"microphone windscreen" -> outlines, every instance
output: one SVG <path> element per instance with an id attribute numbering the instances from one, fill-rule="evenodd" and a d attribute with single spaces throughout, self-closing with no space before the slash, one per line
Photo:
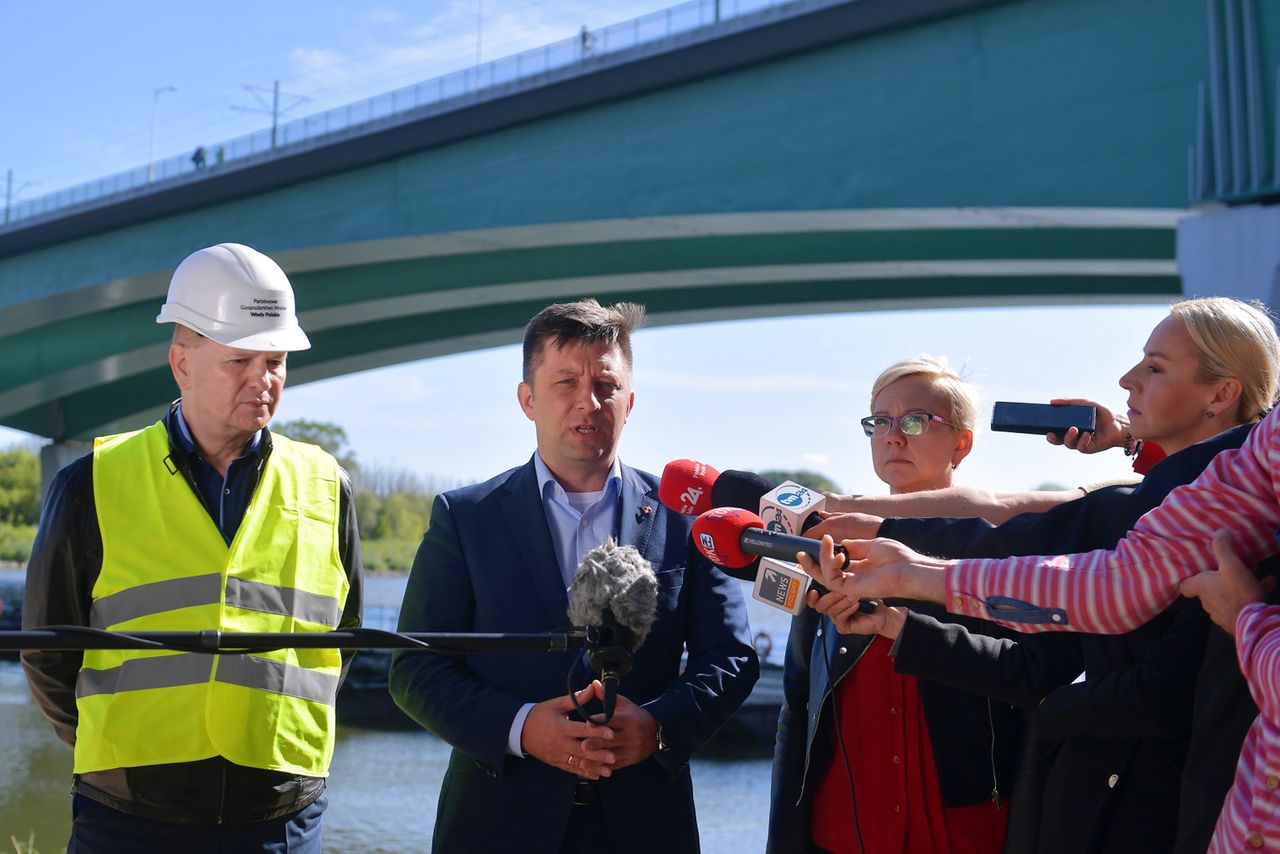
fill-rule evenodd
<path id="1" fill-rule="evenodd" d="M 763 528 L 763 522 L 756 513 L 737 507 L 723 507 L 710 510 L 697 518 L 693 523 L 692 534 L 695 546 L 701 554 L 717 566 L 727 569 L 742 569 L 755 562 L 756 557 L 744 551 L 740 543 L 742 535 L 748 528 Z"/>
<path id="2" fill-rule="evenodd" d="M 711 506 L 718 508 L 726 507 L 747 509 L 756 512 L 760 505 L 760 499 L 778 485 L 753 472 L 733 470 L 726 470 L 720 474 L 712 487 L 711 494 Z"/>
<path id="3" fill-rule="evenodd" d="M 667 508 L 684 515 L 697 516 L 712 508 L 711 492 L 720 475 L 718 471 L 706 464 L 695 460 L 680 459 L 669 462 L 664 469 L 659 485 L 659 499 Z"/>
<path id="4" fill-rule="evenodd" d="M 656 618 L 657 580 L 650 563 L 631 545 L 620 546 L 610 539 L 584 555 L 569 591 L 568 617 L 575 627 L 600 626 L 606 621 L 606 612 L 611 613 L 616 623 L 629 632 L 628 647 L 633 651 L 642 644 Z"/>

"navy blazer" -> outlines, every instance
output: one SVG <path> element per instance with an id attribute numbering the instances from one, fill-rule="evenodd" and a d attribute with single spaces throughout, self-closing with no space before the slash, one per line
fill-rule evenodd
<path id="1" fill-rule="evenodd" d="M 671 512 L 656 500 L 658 478 L 623 465 L 617 531 L 620 543 L 634 545 L 653 566 L 659 581 L 657 619 L 620 685 L 620 693 L 644 707 L 661 723 L 668 749 L 600 781 L 601 799 L 618 851 L 697 851 L 699 843 L 687 760 L 745 700 L 758 676 L 758 660 L 750 641 L 745 605 L 737 583 L 713 567 L 692 548 L 690 518 Z M 574 687 L 585 685 L 589 676 L 582 653 L 495 652 L 458 657 L 425 653 L 396 653 L 389 678 L 392 697 L 407 714 L 454 747 L 440 796 L 432 849 L 441 853 L 481 851 L 559 852 L 569 820 L 576 777 L 532 758 L 511 757 L 506 750 L 510 726 L 521 705 L 564 695 L 571 670 Z M 401 631 L 470 632 L 544 632 L 565 628 L 568 601 L 531 460 L 484 483 L 438 495 L 407 586 L 399 626 Z"/>

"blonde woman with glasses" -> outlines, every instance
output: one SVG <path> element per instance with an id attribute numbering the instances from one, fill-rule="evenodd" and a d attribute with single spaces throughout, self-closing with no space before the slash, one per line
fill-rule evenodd
<path id="1" fill-rule="evenodd" d="M 1021 739 L 1021 715 L 1006 704 L 894 672 L 887 640 L 837 633 L 830 621 L 808 608 L 793 620 L 785 663 L 784 698 L 774 763 L 768 851 L 858 854 L 995 854 L 1003 848 L 1008 813 L 1007 796 Z M 895 495 L 918 494 L 951 486 L 956 469 L 971 450 L 979 405 L 976 391 L 938 357 L 922 356 L 893 364 L 874 382 L 869 415 L 860 421 L 870 443 L 874 470 Z M 994 631 L 994 624 L 973 622 L 974 630 Z"/>

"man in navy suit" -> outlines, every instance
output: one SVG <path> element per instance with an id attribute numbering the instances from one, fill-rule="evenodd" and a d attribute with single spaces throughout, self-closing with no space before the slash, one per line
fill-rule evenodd
<path id="1" fill-rule="evenodd" d="M 571 683 L 583 703 L 600 696 L 580 653 L 500 652 L 454 657 L 429 653 L 397 653 L 391 669 L 391 695 L 410 716 L 454 747 L 440 795 L 433 842 L 435 852 L 697 852 L 698 839 L 688 759 L 746 699 L 759 673 L 739 585 L 707 563 L 691 546 L 689 518 L 670 512 L 656 500 L 658 478 L 620 464 L 616 448 L 633 403 L 630 334 L 643 320 L 643 307 L 625 303 L 604 307 L 592 299 L 547 307 L 531 320 L 525 331 L 523 380 L 518 387 L 519 404 L 536 429 L 537 451 L 529 462 L 485 482 L 438 496 L 410 576 L 400 620 L 401 631 L 472 632 L 545 632 L 566 627 L 567 590 L 584 553 L 610 537 L 635 547 L 652 564 L 659 582 L 656 622 L 620 685 L 615 715 L 607 727 L 574 719 L 566 685 Z"/>

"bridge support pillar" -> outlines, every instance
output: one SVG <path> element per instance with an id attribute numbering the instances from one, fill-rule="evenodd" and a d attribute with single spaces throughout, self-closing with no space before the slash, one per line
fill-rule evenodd
<path id="1" fill-rule="evenodd" d="M 1245 300 L 1258 299 L 1274 310 L 1280 310 L 1280 238 L 1280 206 L 1243 205 L 1236 207 L 1208 210 L 1191 215 L 1179 223 L 1177 233 L 1177 264 L 1183 283 L 1183 296 L 1229 296 Z"/>
<path id="2" fill-rule="evenodd" d="M 49 487 L 54 476 L 63 466 L 92 451 L 92 443 L 80 441 L 58 441 L 42 446 L 40 450 L 41 490 L 41 501 L 47 496 Z"/>

